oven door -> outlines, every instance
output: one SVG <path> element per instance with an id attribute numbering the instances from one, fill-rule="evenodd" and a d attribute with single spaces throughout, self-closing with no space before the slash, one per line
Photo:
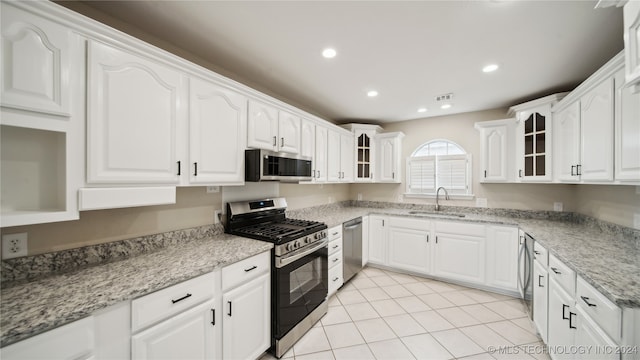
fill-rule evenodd
<path id="1" fill-rule="evenodd" d="M 317 244 L 313 244 L 289 254 L 285 257 L 276 257 L 275 261 L 273 283 L 273 316 L 274 323 L 273 334 L 274 338 L 280 339 L 285 335 L 319 305 L 325 301 L 328 293 L 328 241 L 325 239 Z"/>

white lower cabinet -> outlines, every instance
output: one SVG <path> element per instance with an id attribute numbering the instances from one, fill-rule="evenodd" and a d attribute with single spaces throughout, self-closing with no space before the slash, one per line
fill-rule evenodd
<path id="1" fill-rule="evenodd" d="M 569 349 L 575 342 L 575 335 L 576 325 L 574 301 L 573 294 L 568 294 L 554 278 L 549 279 L 549 297 L 548 304 L 549 308 L 548 315 L 548 345 L 552 348 L 550 356 L 554 359 L 573 359 L 574 357 Z"/>
<path id="2" fill-rule="evenodd" d="M 217 357 L 216 352 L 221 344 L 215 340 L 218 338 L 215 333 L 221 326 L 216 326 L 216 301 L 212 299 L 191 309 L 183 312 L 161 323 L 139 333 L 132 337 L 132 359 L 213 359 Z"/>
<path id="3" fill-rule="evenodd" d="M 547 271 L 545 266 L 541 265 L 537 260 L 534 263 L 533 275 L 534 273 L 533 282 L 534 280 L 533 289 L 533 320 L 540 336 L 545 343 L 548 341 L 547 332 L 548 334 L 548 317 L 548 288 L 549 284 Z"/>
<path id="4" fill-rule="evenodd" d="M 387 236 L 389 240 L 388 249 L 388 265 L 394 268 L 425 274 L 430 273 L 430 256 L 431 254 L 429 241 L 431 236 L 431 221 L 422 219 L 391 217 L 388 221 L 389 223 Z"/>
<path id="5" fill-rule="evenodd" d="M 270 273 L 266 273 L 251 281 L 224 293 L 223 298 L 224 317 L 223 322 L 223 359 L 255 359 L 269 348 L 271 339 L 270 335 L 271 325 L 270 319 L 271 315 L 270 296 Z"/>
<path id="6" fill-rule="evenodd" d="M 94 359 L 95 344 L 94 323 L 94 318 L 91 316 L 71 323 L 0 349 L 1 358 L 5 360 L 42 359 L 64 359 L 75 360 Z"/>
<path id="7" fill-rule="evenodd" d="M 369 242 L 368 246 L 369 250 L 368 255 L 370 264 L 386 265 L 387 250 L 386 246 L 387 240 L 386 242 L 385 220 L 386 216 L 374 215 L 369 215 Z"/>
<path id="8" fill-rule="evenodd" d="M 328 230 L 329 237 L 328 254 L 328 296 L 332 295 L 344 284 L 343 249 L 342 224 Z"/>
<path id="9" fill-rule="evenodd" d="M 485 283 L 485 232 L 484 225 L 468 224 L 456 222 L 442 222 L 438 221 L 435 225 L 435 230 L 434 235 L 435 239 L 434 260 L 434 275 L 445 278 L 464 281 L 479 284 Z"/>
<path id="10" fill-rule="evenodd" d="M 583 359 L 588 359 L 609 360 L 620 359 L 620 355 L 615 352 L 617 348 L 617 344 L 607 336 L 594 320 L 592 320 L 580 306 L 577 306 L 575 316 L 576 320 L 575 341 L 577 351 L 576 358 Z M 612 350 L 607 352 L 607 349 Z"/>
<path id="11" fill-rule="evenodd" d="M 486 284 L 492 287 L 512 291 L 518 291 L 517 281 L 518 267 L 518 228 L 506 226 L 486 225 Z"/>

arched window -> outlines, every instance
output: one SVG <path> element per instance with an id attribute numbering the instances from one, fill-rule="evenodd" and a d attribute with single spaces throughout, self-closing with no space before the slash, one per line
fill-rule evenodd
<path id="1" fill-rule="evenodd" d="M 425 143 L 418 147 L 407 160 L 407 178 L 406 191 L 407 195 L 434 196 L 439 187 L 444 187 L 450 195 L 461 195 L 465 197 L 472 196 L 471 175 L 471 154 L 467 154 L 462 147 L 454 142 L 444 139 L 437 139 Z"/>

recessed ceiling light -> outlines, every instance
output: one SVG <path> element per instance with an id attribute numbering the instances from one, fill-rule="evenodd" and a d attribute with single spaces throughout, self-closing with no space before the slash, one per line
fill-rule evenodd
<path id="1" fill-rule="evenodd" d="M 367 94 L 368 97 L 374 97 L 378 96 L 378 92 L 374 90 L 370 90 L 372 91 L 368 91 Z"/>
<path id="2" fill-rule="evenodd" d="M 452 105 L 450 104 L 443 104 L 442 106 L 441 104 L 441 109 L 448 109 L 452 107 Z"/>
<path id="3" fill-rule="evenodd" d="M 491 64 L 484 67 L 483 67 L 482 71 L 486 73 L 492 72 L 497 70 L 500 67 L 496 64 Z"/>
<path id="4" fill-rule="evenodd" d="M 332 48 L 325 48 L 322 53 L 323 57 L 328 58 L 334 58 L 337 54 L 336 50 Z"/>
<path id="5" fill-rule="evenodd" d="M 417 110 L 419 113 L 423 113 L 427 111 L 427 108 L 420 108 Z"/>

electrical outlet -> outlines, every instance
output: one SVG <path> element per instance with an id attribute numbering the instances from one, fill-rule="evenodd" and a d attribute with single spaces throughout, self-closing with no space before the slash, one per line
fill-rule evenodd
<path id="1" fill-rule="evenodd" d="M 206 188 L 206 192 L 209 193 L 218 193 L 220 191 L 220 187 L 218 186 L 207 186 Z"/>
<path id="2" fill-rule="evenodd" d="M 563 203 L 561 202 L 554 202 L 553 205 L 553 210 L 557 212 L 559 212 L 563 211 Z"/>
<path id="3" fill-rule="evenodd" d="M 334 198 L 330 196 L 328 198 L 328 204 L 330 204 L 334 202 Z"/>
<path id="4" fill-rule="evenodd" d="M 220 223 L 221 210 L 214 210 L 214 222 L 212 223 L 216 224 Z"/>
<path id="5" fill-rule="evenodd" d="M 357 195 L 357 199 L 358 201 L 362 201 L 363 199 L 362 193 L 358 193 Z"/>
<path id="6" fill-rule="evenodd" d="M 636 213 L 635 215 L 634 213 L 634 228 L 640 230 L 640 213 Z"/>
<path id="7" fill-rule="evenodd" d="M 7 259 L 25 256 L 27 256 L 28 251 L 27 246 L 27 233 L 17 233 L 13 234 L 2 235 L 2 259 Z"/>
<path id="8" fill-rule="evenodd" d="M 487 208 L 487 199 L 485 198 L 476 198 L 476 207 L 483 208 Z"/>
<path id="9" fill-rule="evenodd" d="M 397 202 L 403 202 L 404 200 L 404 196 L 402 195 L 398 195 L 397 200 Z"/>

